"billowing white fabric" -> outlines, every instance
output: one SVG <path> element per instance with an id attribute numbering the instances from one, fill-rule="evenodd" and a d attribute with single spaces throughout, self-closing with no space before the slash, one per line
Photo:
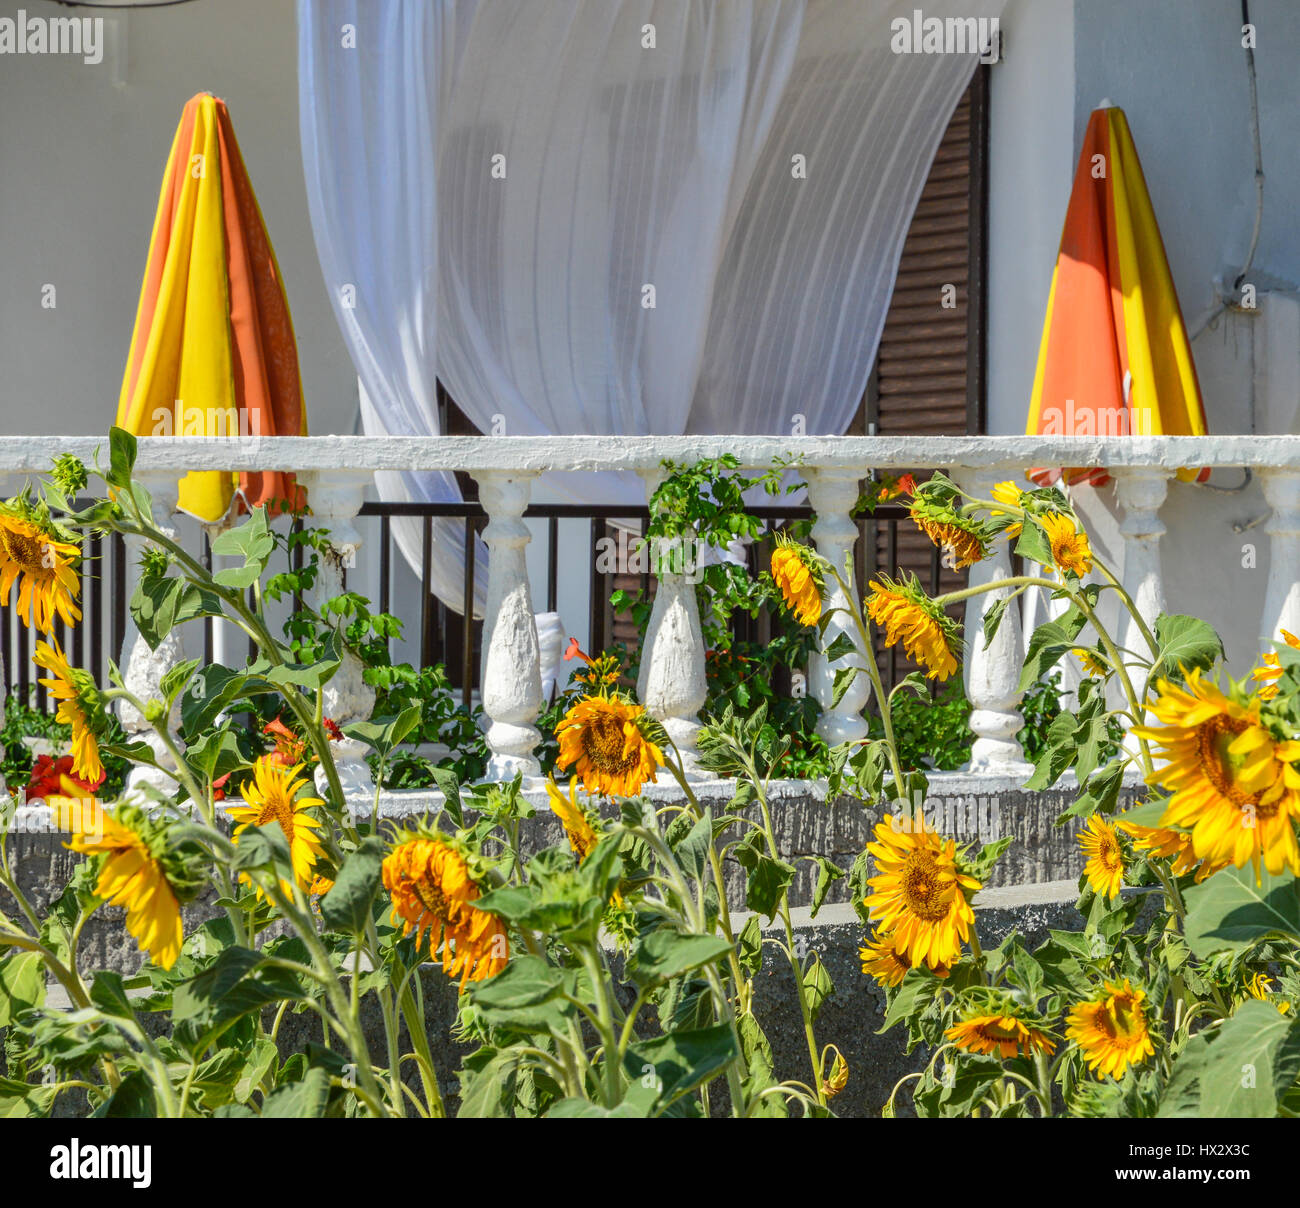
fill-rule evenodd
<path id="1" fill-rule="evenodd" d="M 448 45 L 444 27 L 454 16 L 452 6 L 343 0 L 321 4 L 304 2 L 299 5 L 300 130 L 310 215 L 322 269 L 334 309 L 359 377 L 362 424 L 367 435 L 438 436 L 437 385 L 437 293 L 438 231 L 436 167 L 439 80 L 446 77 L 437 61 Z M 450 606 L 461 612 L 464 586 L 464 530 L 460 521 L 436 520 L 428 586 Z M 454 477 L 445 474 L 377 473 L 377 489 L 385 500 L 460 501 Z M 419 573 L 422 555 L 422 524 L 414 518 L 394 518 L 391 529 L 407 562 Z M 474 607 L 481 613 L 487 582 L 486 551 L 478 546 Z"/>
<path id="2" fill-rule="evenodd" d="M 416 377 L 420 390 L 370 389 L 374 424 L 405 432 L 414 406 L 429 431 L 434 367 L 458 404 L 485 433 L 843 433 L 861 400 L 881 332 L 906 231 L 936 147 L 976 64 L 973 54 L 894 54 L 889 23 L 917 6 L 892 0 L 539 0 L 528 3 L 300 0 L 303 141 L 314 222 L 330 287 L 366 259 L 382 290 L 372 314 L 388 313 L 389 329 L 367 346 L 400 377 Z M 577 499 L 640 503 L 644 490 L 634 476 L 548 476 Z M 1003 1 L 934 0 L 924 16 L 997 15 Z M 357 50 L 340 47 L 343 23 L 355 23 Z M 318 213 L 362 214 L 366 221 L 320 221 Z M 355 355 L 357 323 L 343 322 Z M 438 263 L 437 318 L 429 310 Z M 400 337 L 414 319 L 422 339 Z"/>

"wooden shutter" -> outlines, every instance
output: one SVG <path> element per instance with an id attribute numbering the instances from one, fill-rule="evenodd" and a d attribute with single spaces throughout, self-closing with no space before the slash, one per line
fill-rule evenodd
<path id="1" fill-rule="evenodd" d="M 881 435 L 974 435 L 985 432 L 985 368 L 987 137 L 988 66 L 980 66 L 954 112 L 939 147 L 910 226 L 873 371 L 852 432 Z M 927 590 L 945 592 L 965 586 L 967 574 L 940 567 L 939 552 L 914 524 L 896 513 L 862 524 L 865 572 L 916 573 Z M 892 680 L 910 668 L 897 649 L 882 653 L 886 678 Z M 945 286 L 952 286 L 950 305 L 945 305 Z"/>

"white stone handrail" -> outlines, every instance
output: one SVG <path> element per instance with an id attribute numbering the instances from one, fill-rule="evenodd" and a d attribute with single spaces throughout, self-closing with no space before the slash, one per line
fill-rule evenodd
<path id="1" fill-rule="evenodd" d="M 372 437 L 354 436 L 280 437 L 140 437 L 137 465 L 142 470 L 353 470 L 546 471 L 655 470 L 664 459 L 686 464 L 730 453 L 746 468 L 767 468 L 775 457 L 800 457 L 803 465 L 825 469 L 911 469 L 919 467 L 1016 470 L 1033 465 L 1098 465 L 1173 470 L 1186 466 L 1275 468 L 1300 471 L 1300 436 L 951 436 L 798 437 L 713 435 L 620 437 L 578 435 L 533 437 L 521 436 Z M 91 436 L 17 436 L 0 441 L 0 474 L 47 471 L 53 452 L 74 454 L 89 463 L 98 449 L 102 465 L 108 462 L 108 438 Z"/>
<path id="2" fill-rule="evenodd" d="M 812 538 L 839 566 L 858 535 L 849 517 L 859 481 L 873 470 L 942 469 L 981 493 L 1034 465 L 1105 465 L 1114 472 L 1121 509 L 1125 584 L 1148 624 L 1163 605 L 1159 512 L 1169 478 L 1181 467 L 1255 468 L 1273 512 L 1263 531 L 1274 545 L 1259 631 L 1269 641 L 1281 627 L 1300 633 L 1300 435 L 1199 437 L 1128 436 L 764 437 L 719 435 L 682 437 L 216 437 L 152 437 L 139 440 L 137 470 L 153 484 L 181 471 L 295 470 L 308 482 L 313 511 L 330 530 L 339 560 L 354 554 L 360 538 L 353 524 L 368 477 L 376 470 L 463 471 L 476 476 L 489 524 L 484 536 L 492 551 L 482 673 L 494 773 L 535 772 L 536 717 L 541 707 L 538 646 L 524 556 L 529 531 L 521 519 L 533 477 L 545 471 L 635 471 L 652 487 L 665 460 L 683 464 L 731 453 L 743 468 L 768 468 L 776 458 L 797 459 L 818 515 Z M 669 572 L 657 602 L 642 658 L 641 687 L 644 704 L 661 719 L 690 764 L 702 698 L 705 655 L 693 589 Z M 971 770 L 1007 776 L 1024 772 L 1015 735 L 1022 723 L 1018 695 L 1019 622 L 1010 609 L 990 649 L 984 649 L 980 621 L 994 601 L 981 596 L 966 617 L 967 648 L 964 675 L 975 739 Z M 22 437 L 0 441 L 0 479 L 47 470 L 56 452 L 108 463 L 107 437 Z M 831 705 L 834 667 L 815 657 L 809 687 L 827 708 L 818 729 L 832 742 L 859 737 L 867 731 L 861 713 L 867 703 L 866 678 Z M 1010 567 L 1005 541 L 992 559 L 971 570 L 972 585 L 1003 577 Z M 355 693 L 337 706 L 347 717 L 365 710 L 366 701 Z M 146 678 L 160 675 L 159 656 L 142 647 L 130 659 L 150 657 Z M 170 513 L 175 493 L 158 491 L 160 510 Z"/>

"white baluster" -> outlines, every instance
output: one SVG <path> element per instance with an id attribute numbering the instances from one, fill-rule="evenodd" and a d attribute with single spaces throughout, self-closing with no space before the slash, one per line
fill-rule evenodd
<path id="1" fill-rule="evenodd" d="M 328 547 L 320 552 L 317 575 L 308 599 L 312 607 L 319 613 L 326 601 L 344 592 L 344 570 L 354 568 L 362 537 L 353 523 L 364 500 L 364 491 L 374 477 L 369 471 L 333 470 L 298 475 L 307 490 L 313 525 L 328 530 Z M 339 669 L 323 687 L 322 714 L 340 726 L 369 719 L 373 711 L 376 691 L 364 682 L 364 665 L 352 651 L 344 651 Z M 359 740 L 346 737 L 332 743 L 331 751 L 345 797 L 356 800 L 355 805 L 368 811 L 373 801 L 375 787 L 366 757 L 370 749 Z M 317 767 L 316 782 L 319 792 L 326 793 L 330 787 L 323 768 Z"/>
<path id="2" fill-rule="evenodd" d="M 652 717 L 660 721 L 676 746 L 686 775 L 699 778 L 698 737 L 701 725 L 698 715 L 706 700 L 705 650 L 695 587 L 700 572 L 698 552 L 693 538 L 683 537 L 679 549 L 671 543 L 656 560 L 657 589 L 648 621 L 637 686 L 638 699 Z M 667 475 L 660 469 L 643 472 L 648 499 Z"/>
<path id="3" fill-rule="evenodd" d="M 1123 510 L 1120 532 L 1124 539 L 1123 585 L 1143 622 L 1154 638 L 1157 617 L 1165 610 L 1159 538 L 1167 531 L 1157 514 L 1167 495 L 1168 471 L 1153 467 L 1130 467 L 1113 469 L 1117 490 L 1117 498 Z M 1121 605 L 1118 639 L 1120 647 L 1149 657 L 1153 653 L 1139 625 L 1127 608 Z M 1112 680 L 1108 698 L 1112 707 L 1127 708 L 1129 704 L 1120 693 L 1118 685 Z M 1140 744 L 1134 736 L 1126 734 L 1124 747 L 1134 755 L 1138 754 Z M 1129 674 L 1136 691 L 1141 692 L 1141 678 L 1131 668 Z M 1143 725 L 1159 724 L 1149 711 L 1143 710 Z"/>
<path id="4" fill-rule="evenodd" d="M 848 634 L 858 651 L 829 662 L 820 650 L 810 659 L 810 689 L 824 710 L 815 730 L 832 746 L 865 738 L 870 730 L 861 713 L 869 701 L 871 685 L 866 670 L 865 657 L 854 622 L 844 610 L 833 615 L 825 629 L 823 650 L 831 645 L 840 634 Z M 813 469 L 807 475 L 810 501 L 816 513 L 812 536 L 818 552 L 844 577 L 847 558 L 859 534 L 850 513 L 859 495 L 860 475 L 854 471 Z M 825 584 L 824 608 L 847 608 L 847 599 L 836 579 L 828 575 Z M 860 670 L 838 703 L 832 704 L 836 671 L 856 665 Z"/>
<path id="5" fill-rule="evenodd" d="M 999 601 L 1011 596 L 1011 589 L 1001 589 L 968 598 L 965 611 L 963 677 L 965 692 L 973 708 L 967 725 L 975 736 L 968 768 L 971 772 L 1025 778 L 1032 772 L 1032 766 L 1026 762 L 1016 736 L 1025 723 L 1018 707 L 1022 696 L 1018 689 L 1022 659 L 1020 611 L 1017 602 L 1007 606 L 992 641 L 985 650 L 983 631 L 984 619 Z M 1003 537 L 994 541 L 990 557 L 969 567 L 968 586 L 974 587 L 1011 577 L 1010 541 Z M 989 499 L 994 485 L 1006 476 L 992 471 L 968 470 L 955 475 L 962 487 L 977 498 Z"/>
<path id="6" fill-rule="evenodd" d="M 1300 636 L 1300 473 L 1293 469 L 1266 469 L 1259 472 L 1264 495 L 1273 512 L 1263 527 L 1270 540 L 1268 582 L 1261 618 L 1261 650 L 1270 652 L 1273 643 L 1279 641 L 1281 628 Z"/>
<path id="7" fill-rule="evenodd" d="M 127 689 L 143 703 L 162 697 L 160 681 L 168 670 L 186 659 L 183 625 L 173 627 L 154 650 L 138 632 L 122 655 L 123 681 Z M 150 493 L 153 525 L 165 536 L 174 541 L 177 532 L 172 523 L 178 496 L 178 481 L 175 472 L 156 472 L 136 470 L 135 477 Z M 150 722 L 126 701 L 121 701 L 117 710 L 128 742 L 144 741 L 153 749 L 157 762 L 164 767 L 175 768 L 175 762 Z M 138 765 L 132 768 L 126 787 L 129 791 L 147 784 L 168 795 L 175 790 L 175 783 L 164 774 L 147 766 Z M 125 543 L 128 564 L 137 567 L 147 543 L 140 537 L 127 537 Z M 165 723 L 173 735 L 178 748 L 183 745 L 175 733 L 180 723 L 179 697 Z"/>
<path id="8" fill-rule="evenodd" d="M 542 735 L 533 723 L 542 709 L 539 644 L 527 572 L 525 549 L 531 535 L 521 516 L 530 498 L 532 472 L 485 471 L 476 474 L 482 504 L 490 520 L 482 536 L 489 549 L 489 573 L 482 644 L 481 693 L 483 709 L 491 722 L 485 737 L 491 753 L 486 775 L 492 779 L 510 779 L 518 772 L 527 777 L 540 775 L 540 765 L 533 752 Z"/>
<path id="9" fill-rule="evenodd" d="M 1160 539 L 1167 530 L 1157 514 L 1167 495 L 1168 471 L 1153 466 L 1113 469 L 1117 487 L 1117 497 L 1124 513 L 1120 528 L 1124 541 L 1124 564 L 1122 581 L 1140 616 L 1154 636 L 1155 620 L 1165 608 L 1160 549 Z M 1152 653 L 1137 623 L 1125 607 L 1122 611 L 1119 639 L 1121 645 L 1146 657 Z"/>

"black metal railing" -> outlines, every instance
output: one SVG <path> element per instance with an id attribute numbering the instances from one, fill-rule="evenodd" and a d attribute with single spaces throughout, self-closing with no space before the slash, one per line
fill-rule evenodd
<path id="1" fill-rule="evenodd" d="M 474 599 L 476 569 L 475 542 L 488 520 L 479 502 L 419 503 L 368 501 L 357 517 L 365 545 L 371 544 L 362 524 L 372 520 L 377 528 L 378 611 L 398 616 L 406 635 L 416 635 L 419 665 L 445 664 L 451 684 L 468 705 L 478 688 L 482 635 L 481 619 L 469 623 L 428 589 L 409 593 L 395 591 L 392 521 L 400 517 L 422 521 L 421 560 L 415 571 L 421 585 L 430 583 L 434 520 L 463 520 L 465 560 L 464 599 Z M 85 538 L 81 570 L 83 619 L 76 627 L 56 623 L 55 636 L 74 664 L 87 668 L 100 684 L 107 682 L 108 661 L 121 659 L 127 627 L 128 577 L 126 545 L 116 533 L 106 538 L 94 534 Z M 610 521 L 643 528 L 650 515 L 645 507 L 577 504 L 531 504 L 524 519 L 545 521 L 547 557 L 543 598 L 548 612 L 557 610 L 560 578 L 565 561 L 560 548 L 560 522 L 584 519 L 588 525 L 586 551 L 589 597 L 587 640 L 595 651 L 608 644 L 612 576 L 598 571 L 598 543 L 607 536 Z M 906 508 L 887 504 L 859 522 L 860 538 L 855 548 L 859 589 L 877 570 L 896 572 L 899 564 L 899 523 L 907 518 Z M 26 700 L 33 689 L 37 708 L 51 708 L 47 692 L 35 683 L 40 673 L 31 662 L 35 637 L 9 608 L 0 610 L 0 645 L 9 691 Z M 751 513 L 774 528 L 812 516 L 808 506 L 768 505 L 751 508 Z M 738 637 L 762 642 L 771 631 L 771 618 L 741 616 L 733 620 Z M 905 670 L 895 647 L 880 651 L 882 678 L 891 686 Z M 938 549 L 929 554 L 929 591 L 939 592 L 942 573 Z M 213 659 L 214 623 L 208 618 L 203 625 L 203 656 L 207 663 Z M 207 533 L 198 531 L 199 556 L 206 567 L 213 565 Z M 751 544 L 747 554 L 751 572 L 762 570 L 763 548 Z M 647 596 L 652 588 L 650 571 L 642 572 L 641 585 Z M 301 567 L 302 549 L 296 550 L 295 565 Z"/>

